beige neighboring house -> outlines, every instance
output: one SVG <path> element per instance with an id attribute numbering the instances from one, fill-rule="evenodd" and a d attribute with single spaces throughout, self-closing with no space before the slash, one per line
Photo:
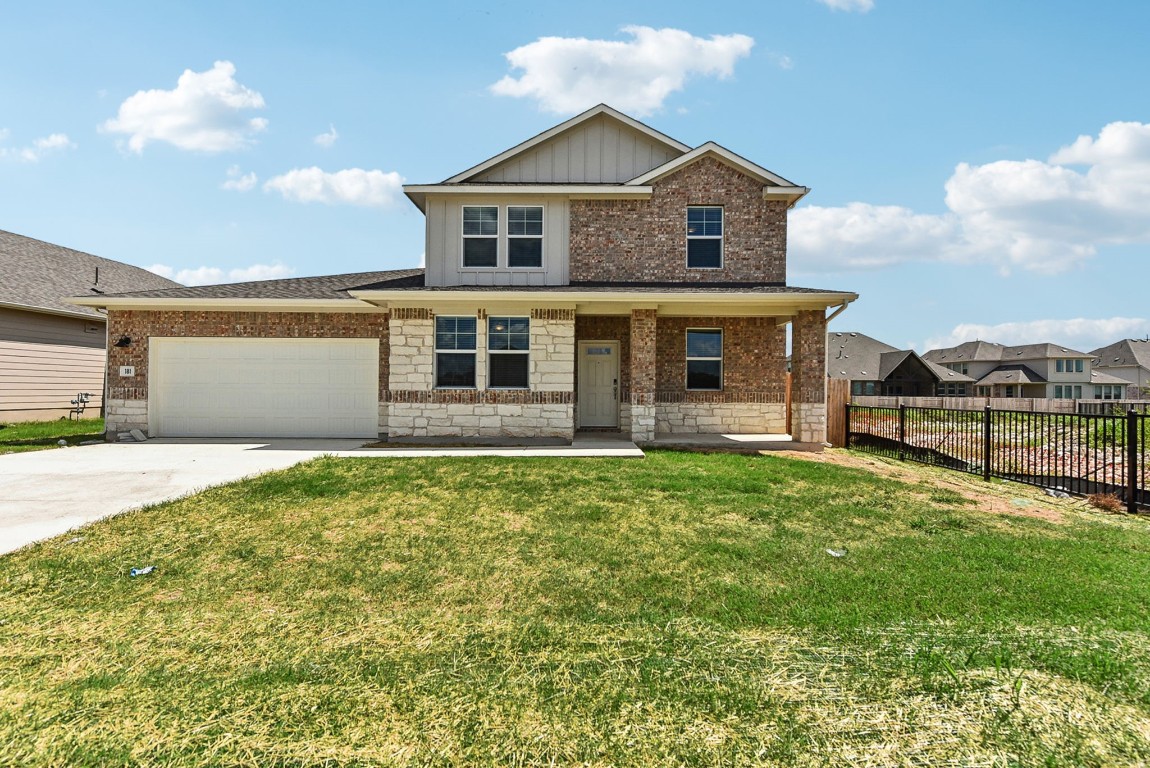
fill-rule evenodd
<path id="1" fill-rule="evenodd" d="M 0 230 L 0 423 L 51 419 L 67 416 L 78 393 L 89 393 L 87 416 L 98 415 L 102 404 L 106 351 L 106 317 L 95 309 L 69 303 L 65 297 L 150 288 L 171 288 L 180 285 L 143 269 Z"/>
<path id="2" fill-rule="evenodd" d="M 974 379 L 973 395 L 1001 398 L 1071 399 L 1112 399 L 1110 387 L 1121 384 L 1121 380 L 1104 372 L 1093 370 L 1093 355 L 1049 343 L 1009 346 L 979 340 L 964 343 L 955 347 L 931 350 L 922 355 L 925 360 Z"/>
<path id="3" fill-rule="evenodd" d="M 342 436 L 398 440 L 530 438 L 570 442 L 578 430 L 615 431 L 644 443 L 659 433 L 787 433 L 802 442 L 822 443 L 826 434 L 826 327 L 828 310 L 841 311 L 857 294 L 787 284 L 787 211 L 810 191 L 712 142 L 689 146 L 602 104 L 441 182 L 404 186 L 405 194 L 426 218 L 426 268 L 138 292 L 76 299 L 88 306 L 108 309 L 111 337 L 129 340 L 109 354 L 108 432 L 139 428 L 154 436 Z M 787 413 L 786 325 L 793 326 L 791 408 Z"/>
<path id="4" fill-rule="evenodd" d="M 1107 375 L 1118 381 L 1112 381 L 1096 386 L 1095 399 L 1144 399 L 1150 396 L 1150 339 L 1126 339 L 1092 351 L 1094 370 L 1098 373 Z M 1121 395 L 1113 397 L 1118 391 Z"/>

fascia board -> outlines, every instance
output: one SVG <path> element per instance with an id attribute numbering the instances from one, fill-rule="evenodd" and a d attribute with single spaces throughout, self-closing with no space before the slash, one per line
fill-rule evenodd
<path id="1" fill-rule="evenodd" d="M 674 304 L 705 305 L 751 305 L 760 307 L 821 308 L 852 302 L 858 298 L 856 293 L 830 292 L 791 294 L 755 294 L 735 292 L 723 293 L 689 294 L 674 292 L 518 291 L 512 294 L 496 291 L 366 291 L 349 291 L 355 298 L 381 306 L 432 307 L 447 303 L 463 303 L 484 305 L 495 302 L 533 303 L 537 305 L 584 303 L 627 305 L 645 304 L 650 305 Z"/>
<path id="2" fill-rule="evenodd" d="M 70 311 L 62 309 L 48 308 L 30 305 L 6 302 L 0 302 L 0 308 L 9 309 L 44 314 L 90 320 L 98 322 L 105 322 L 105 318 L 100 316 L 77 311 Z M 68 298 L 67 301 L 81 306 L 95 306 L 87 304 L 73 298 Z"/>
<path id="3" fill-rule="evenodd" d="M 377 310 L 376 306 L 359 300 L 319 299 L 197 298 L 120 297 L 102 298 L 77 297 L 68 299 L 74 303 L 95 308 L 153 310 L 175 310 L 179 309 L 217 311 L 325 311 L 368 312 Z"/>

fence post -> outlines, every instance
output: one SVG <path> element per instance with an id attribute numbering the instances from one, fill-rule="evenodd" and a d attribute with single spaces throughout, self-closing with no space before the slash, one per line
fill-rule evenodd
<path id="1" fill-rule="evenodd" d="M 1127 512 L 1132 515 L 1137 512 L 1137 501 L 1139 473 L 1138 468 L 1139 455 L 1138 446 L 1140 435 L 1138 436 L 1139 418 L 1136 410 L 1132 406 L 1127 413 L 1126 426 L 1126 443 L 1127 453 L 1126 457 L 1127 473 Z"/>
<path id="2" fill-rule="evenodd" d="M 851 409 L 852 405 L 849 400 L 845 403 L 844 432 L 844 443 L 843 447 L 849 449 L 850 447 L 851 423 Z"/>
<path id="3" fill-rule="evenodd" d="M 991 457 L 992 445 L 991 434 L 992 412 L 989 404 L 984 407 L 983 430 L 983 477 L 984 481 L 989 481 L 991 477 Z"/>
<path id="4" fill-rule="evenodd" d="M 905 461 L 905 429 L 906 405 L 900 402 L 899 405 L 899 461 Z"/>

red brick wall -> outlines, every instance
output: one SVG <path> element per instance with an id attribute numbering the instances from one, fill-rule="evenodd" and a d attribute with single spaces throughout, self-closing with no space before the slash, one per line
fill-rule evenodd
<path id="1" fill-rule="evenodd" d="M 384 313 L 314 313 L 203 311 L 136 311 L 110 310 L 108 314 L 109 339 L 113 342 L 123 336 L 131 337 L 132 345 L 125 348 L 110 346 L 108 358 L 109 374 L 108 399 L 147 399 L 149 338 L 154 337 L 338 338 L 380 338 L 380 398 L 384 400 L 388 377 L 388 316 Z M 129 380 L 118 376 L 119 365 L 135 365 L 136 375 Z"/>
<path id="2" fill-rule="evenodd" d="M 681 400 L 704 402 L 782 402 L 786 389 L 785 329 L 778 326 L 774 317 L 660 317 L 658 321 L 657 344 L 657 385 L 659 402 L 672 402 Z M 723 328 L 723 392 L 688 392 L 686 388 L 686 332 L 687 328 Z"/>
<path id="3" fill-rule="evenodd" d="M 793 376 L 792 391 L 792 403 L 826 403 L 826 325 L 825 312 L 821 310 L 804 310 L 798 312 L 794 319 L 792 331 L 792 372 Z"/>
<path id="4" fill-rule="evenodd" d="M 657 314 L 655 309 L 632 309 L 630 320 L 630 361 L 631 401 L 632 405 L 648 405 L 653 404 L 656 389 L 657 347 Z"/>
<path id="5" fill-rule="evenodd" d="M 630 320 L 628 316 L 588 316 L 578 315 L 575 319 L 575 330 L 576 348 L 579 341 L 608 340 L 619 340 L 620 370 L 620 388 L 623 397 L 629 397 L 630 389 Z"/>
<path id="6" fill-rule="evenodd" d="M 712 158 L 704 158 L 657 182 L 650 200 L 572 200 L 570 212 L 570 277 L 571 281 L 673 282 L 786 282 L 786 202 L 763 200 L 763 184 Z M 724 207 L 724 268 L 716 270 L 686 269 L 686 208 L 690 205 L 720 205 Z"/>

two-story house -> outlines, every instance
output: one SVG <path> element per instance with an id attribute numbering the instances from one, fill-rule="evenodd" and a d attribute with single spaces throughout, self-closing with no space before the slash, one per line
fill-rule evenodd
<path id="1" fill-rule="evenodd" d="M 1093 357 L 1092 362 L 1096 374 L 1105 374 L 1118 381 L 1100 382 L 1095 384 L 1094 399 L 1102 399 L 1145 398 L 1150 392 L 1150 338 L 1145 339 L 1124 339 L 1114 343 L 1094 350 L 1090 353 Z"/>
<path id="2" fill-rule="evenodd" d="M 859 332 L 828 332 L 827 349 L 827 378 L 850 381 L 851 396 L 903 396 L 907 397 L 966 396 L 970 394 L 974 380 L 960 372 L 937 365 L 924 359 L 912 350 L 901 350 Z"/>
<path id="3" fill-rule="evenodd" d="M 1064 399 L 1093 399 L 1096 387 L 1115 383 L 1113 377 L 1092 370 L 1092 355 L 1050 343 L 1007 346 L 984 341 L 971 341 L 954 347 L 930 350 L 922 356 L 926 360 L 975 379 L 974 396 Z"/>
<path id="4" fill-rule="evenodd" d="M 691 148 L 602 104 L 440 183 L 407 185 L 404 192 L 426 216 L 426 268 L 107 295 L 80 303 L 107 308 L 110 331 L 108 430 L 140 428 L 155 436 L 339 436 L 411 438 L 572 438 L 577 430 L 617 430 L 647 442 L 658 432 L 783 433 L 787 422 L 785 330 L 792 325 L 791 433 L 800 442 L 825 440 L 826 312 L 858 298 L 855 293 L 801 288 L 787 285 L 786 211 L 810 191 L 712 142 Z"/>

